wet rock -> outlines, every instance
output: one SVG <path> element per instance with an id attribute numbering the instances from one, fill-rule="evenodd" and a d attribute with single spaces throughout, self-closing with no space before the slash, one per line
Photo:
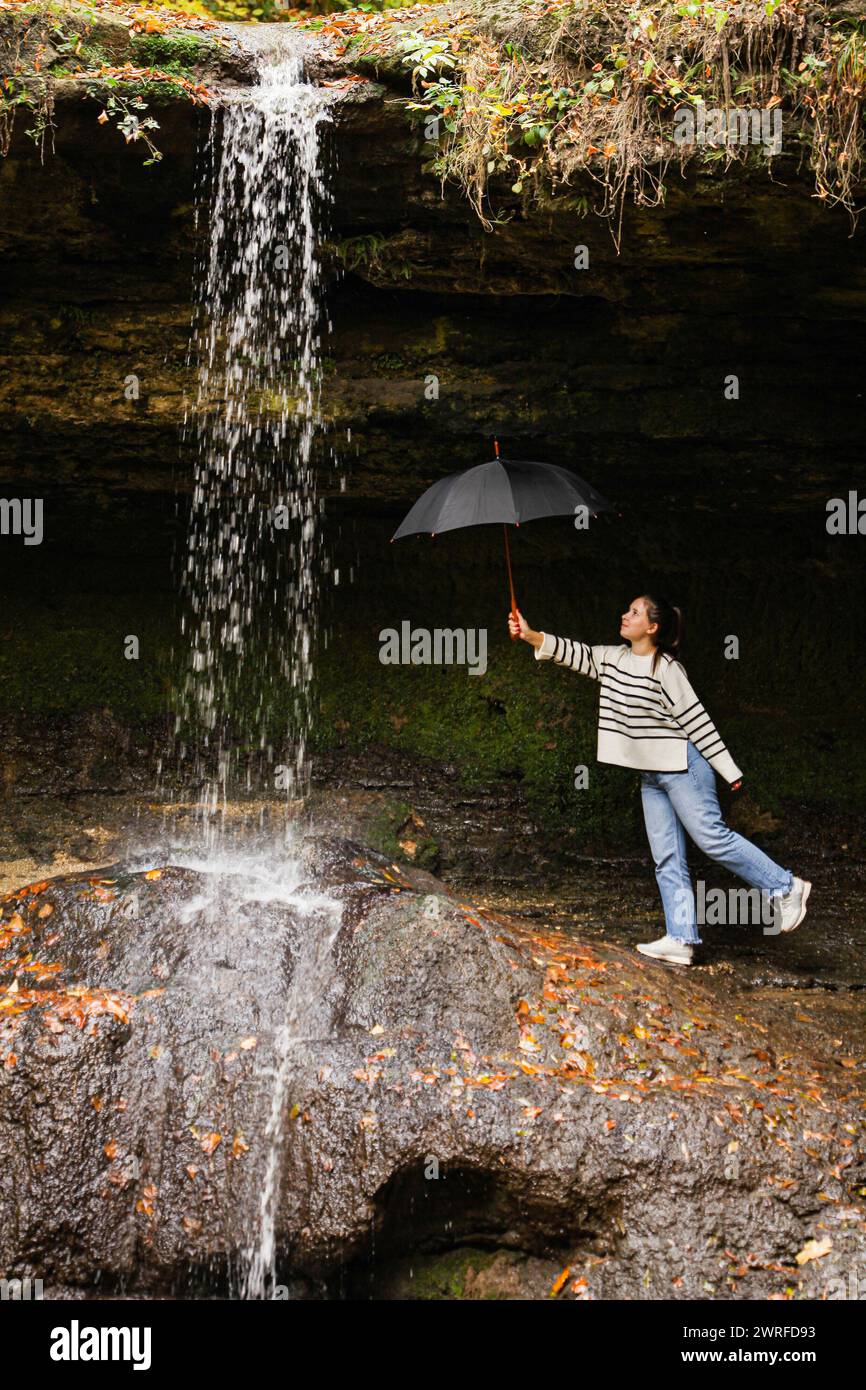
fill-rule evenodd
<path id="1" fill-rule="evenodd" d="M 827 1282 L 864 1255 L 861 1068 L 856 1057 L 831 1062 L 781 1015 L 771 1032 L 719 977 L 669 971 L 619 947 L 526 925 L 463 901 L 434 876 L 341 839 L 306 837 L 277 879 L 249 866 L 120 866 L 31 885 L 4 900 L 0 920 L 0 1196 L 7 1218 L 0 1233 L 0 1272 L 41 1277 L 52 1287 L 161 1292 L 267 1289 L 271 1238 L 282 1296 L 346 1293 L 418 1252 L 427 1258 L 468 1247 L 520 1256 L 502 1265 L 504 1296 L 532 1296 L 561 1268 L 570 1269 L 562 1297 L 758 1297 L 792 1288 L 805 1296 L 835 1295 Z M 477 1266 L 474 1297 L 496 1294 Z M 524 1295 L 513 1291 L 520 1268 L 528 1269 Z"/>

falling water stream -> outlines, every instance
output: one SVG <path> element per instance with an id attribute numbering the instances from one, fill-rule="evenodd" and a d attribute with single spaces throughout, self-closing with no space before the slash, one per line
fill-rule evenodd
<path id="1" fill-rule="evenodd" d="M 300 40 L 281 25 L 246 28 L 243 45 L 255 53 L 258 84 L 232 92 L 215 115 L 210 146 L 213 188 L 209 235 L 197 278 L 198 392 L 185 424 L 195 452 L 195 480 L 182 582 L 187 608 L 182 624 L 190 658 L 176 725 L 180 739 L 189 738 L 200 793 L 199 808 L 209 844 L 218 845 L 228 795 L 260 784 L 297 799 L 308 789 L 307 737 L 320 544 L 320 516 L 311 453 L 319 422 L 319 358 L 323 292 L 316 252 L 326 200 L 320 162 L 320 127 L 329 117 L 323 92 L 305 80 Z"/>
<path id="2" fill-rule="evenodd" d="M 244 26 L 244 48 L 254 51 L 257 84 L 225 95 L 215 115 L 208 150 L 212 188 L 209 233 L 198 269 L 194 352 L 198 365 L 198 390 L 184 429 L 195 455 L 194 489 L 183 571 L 184 633 L 189 659 L 177 720 L 178 751 L 195 765 L 200 836 L 192 855 L 175 857 L 207 875 L 214 888 L 189 907 L 212 916 L 215 930 L 226 930 L 227 901 L 288 901 L 303 922 L 281 1024 L 258 1074 L 263 1094 L 262 1134 L 250 1156 L 255 1173 L 242 1223 L 238 1292 L 251 1299 L 273 1296 L 285 1113 L 299 1048 L 312 1031 L 323 1029 L 331 946 L 339 924 L 339 906 L 316 894 L 300 895 L 288 817 L 282 842 L 259 846 L 252 859 L 233 844 L 226 816 L 230 798 L 252 790 L 302 799 L 309 787 L 308 739 L 317 591 L 323 565 L 320 514 L 311 455 L 319 421 L 319 358 L 323 292 L 316 252 L 327 200 L 320 159 L 320 126 L 329 119 L 325 94 L 305 80 L 301 42 L 282 25 Z"/>

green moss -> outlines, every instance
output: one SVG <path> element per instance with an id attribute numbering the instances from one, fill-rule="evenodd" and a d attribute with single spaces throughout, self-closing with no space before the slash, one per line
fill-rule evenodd
<path id="1" fill-rule="evenodd" d="M 489 1266 L 496 1257 L 495 1253 L 472 1248 L 465 1248 L 434 1256 L 420 1256 L 413 1260 L 411 1280 L 406 1280 L 404 1296 L 409 1299 L 420 1300 L 460 1300 L 464 1298 L 467 1275 L 470 1271 L 478 1271 Z"/>
<path id="2" fill-rule="evenodd" d="M 137 66 L 154 67 L 166 71 L 187 71 L 216 57 L 219 51 L 218 46 L 211 40 L 198 34 L 180 31 L 174 31 L 163 34 L 153 34 L 135 35 L 132 40 L 133 63 Z"/>
<path id="3" fill-rule="evenodd" d="M 122 599 L 100 601 L 97 612 L 86 607 L 77 596 L 37 610 L 31 602 L 4 601 L 2 640 L 0 644 L 0 712 L 39 715 L 75 713 L 108 708 L 118 716 L 139 719 L 165 713 L 171 672 L 168 642 L 152 610 Z M 139 637 L 140 659 L 128 661 L 124 655 L 124 639 L 131 634 Z"/>
<path id="4" fill-rule="evenodd" d="M 102 66 L 111 64 L 111 56 L 98 44 L 84 42 L 78 49 L 76 55 L 78 66 L 85 69 L 97 69 Z"/>
<path id="5" fill-rule="evenodd" d="M 368 843 L 394 861 L 410 863 L 435 873 L 440 863 L 440 848 L 437 842 L 428 836 L 419 836 L 417 824 L 413 820 L 413 810 L 408 804 L 397 801 L 388 801 L 380 809 L 371 822 L 365 836 Z M 411 853 L 403 847 L 408 840 L 415 846 Z"/>
<path id="6" fill-rule="evenodd" d="M 436 761 L 456 764 L 460 782 L 466 789 L 488 783 L 519 782 L 534 817 L 543 825 L 583 836 L 602 824 L 619 827 L 633 819 L 634 779 L 595 764 L 595 692 L 588 682 L 569 687 L 542 679 L 546 673 L 533 662 L 507 662 L 508 649 L 490 654 L 491 667 L 483 677 L 470 676 L 464 667 L 381 666 L 369 643 L 358 643 L 349 660 L 342 642 L 339 657 L 325 653 L 320 664 L 320 704 L 315 737 L 319 748 L 340 744 L 357 750 L 382 745 Z M 575 766 L 581 762 L 591 767 L 589 790 L 579 791 L 574 788 Z"/>
<path id="7" fill-rule="evenodd" d="M 467 551 L 473 570 L 453 569 L 433 582 L 430 569 L 402 564 L 367 576 L 367 592 L 340 596 L 342 621 L 334 639 L 317 652 L 312 744 L 313 753 L 344 750 L 366 754 L 373 764 L 379 751 L 416 758 L 456 768 L 455 787 L 520 788 L 529 814 L 552 850 L 559 845 L 590 852 L 613 843 L 643 842 L 639 780 L 633 772 L 596 763 L 597 687 L 533 659 L 528 649 L 511 644 L 504 633 L 490 631 L 487 672 L 479 678 L 460 666 L 384 666 L 378 661 L 381 614 L 399 586 L 401 610 L 431 628 L 451 613 L 454 627 L 497 611 L 496 599 L 477 580 L 477 557 Z M 844 679 L 856 658 L 856 639 L 810 578 L 788 572 L 790 591 L 784 622 L 773 603 L 772 588 L 749 584 L 747 604 L 728 598 L 742 641 L 742 658 L 728 663 L 718 655 L 727 626 L 718 621 L 718 598 L 710 565 L 706 593 L 695 576 L 683 597 L 695 636 L 685 661 L 691 678 L 745 774 L 750 806 L 783 818 L 788 806 L 805 805 L 818 814 L 866 808 L 866 766 L 849 752 L 860 740 L 857 692 Z M 0 712 L 59 715 L 107 707 L 132 722 L 166 714 L 185 659 L 172 596 L 153 596 L 137 581 L 136 594 L 124 596 L 122 568 L 116 590 L 105 576 L 97 593 L 85 593 L 87 574 L 55 581 L 43 600 L 51 556 L 45 555 L 45 583 L 37 574 L 15 595 L 4 595 L 0 639 Z M 543 604 L 541 582 L 526 567 L 520 575 L 525 592 L 540 595 L 528 616 L 548 629 L 604 640 L 610 632 L 611 595 L 631 590 L 631 581 L 607 570 L 600 578 L 583 562 L 581 598 L 576 601 L 562 572 L 547 569 Z M 427 828 L 409 822 L 411 807 L 399 798 L 385 803 L 371 834 L 374 844 L 390 857 L 435 869 L 440 849 Z M 806 682 L 801 678 L 802 634 L 819 631 L 833 658 Z M 291 710 L 292 690 L 278 687 L 265 692 L 275 738 L 281 737 Z M 238 693 L 239 728 L 261 694 L 251 678 Z M 125 661 L 122 639 L 133 632 L 141 639 L 141 660 Z M 576 765 L 587 765 L 590 785 L 583 791 L 574 786 Z M 80 315 L 74 310 L 59 323 L 64 332 L 78 332 Z M 774 632 L 773 661 L 767 661 L 767 632 Z M 826 721 L 827 707 L 839 711 L 831 728 Z M 399 844 L 408 838 L 416 845 L 411 856 Z M 528 532 L 521 544 L 527 555 L 533 544 Z M 460 554 L 455 540 L 448 559 Z M 640 568 L 654 572 L 646 556 Z"/>
<path id="8" fill-rule="evenodd" d="M 137 100 L 143 102 L 147 108 L 156 107 L 166 107 L 180 102 L 186 104 L 189 100 L 187 93 L 173 83 L 144 78 L 139 80 L 121 79 L 107 79 L 103 82 L 95 80 L 87 84 L 90 94 L 97 100 L 103 100 L 109 93 L 113 92 L 117 100 L 127 104 Z M 191 70 L 183 71 L 178 69 L 171 74 L 192 79 L 195 75 Z"/>
<path id="9" fill-rule="evenodd" d="M 372 364 L 379 374 L 389 375 L 394 374 L 399 374 L 406 370 L 408 362 L 402 355 L 395 353 L 381 353 L 372 358 Z"/>

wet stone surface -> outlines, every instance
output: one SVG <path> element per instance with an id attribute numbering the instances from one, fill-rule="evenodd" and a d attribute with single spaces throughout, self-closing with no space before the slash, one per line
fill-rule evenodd
<path id="1" fill-rule="evenodd" d="M 610 873 L 609 890 L 620 904 L 618 940 L 601 932 L 602 898 L 574 913 L 580 898 L 501 909 L 346 839 L 299 835 L 278 876 L 248 856 L 214 866 L 142 862 L 43 880 L 5 898 L 0 919 L 0 1200 L 10 1216 L 0 1234 L 0 1271 L 39 1276 L 60 1295 L 90 1290 L 209 1295 L 242 1291 L 257 1253 L 274 1237 L 276 1278 L 289 1296 L 536 1297 L 569 1268 L 560 1297 L 830 1297 L 865 1259 L 861 995 L 855 989 L 816 987 L 818 946 L 771 940 L 742 965 L 733 949 L 688 972 L 645 961 L 628 942 L 646 934 L 649 895 Z"/>

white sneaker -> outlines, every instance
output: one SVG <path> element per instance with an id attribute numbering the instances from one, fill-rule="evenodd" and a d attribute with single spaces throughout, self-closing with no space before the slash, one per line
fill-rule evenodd
<path id="1" fill-rule="evenodd" d="M 692 944 L 666 934 L 665 936 L 651 943 L 638 944 L 637 951 L 651 958 L 681 965 L 692 965 L 694 949 Z"/>
<path id="2" fill-rule="evenodd" d="M 776 899 L 780 912 L 780 931 L 784 933 L 792 931 L 799 926 L 806 914 L 808 898 L 812 887 L 811 882 L 794 877 L 792 886 L 788 893 L 782 895 Z"/>

